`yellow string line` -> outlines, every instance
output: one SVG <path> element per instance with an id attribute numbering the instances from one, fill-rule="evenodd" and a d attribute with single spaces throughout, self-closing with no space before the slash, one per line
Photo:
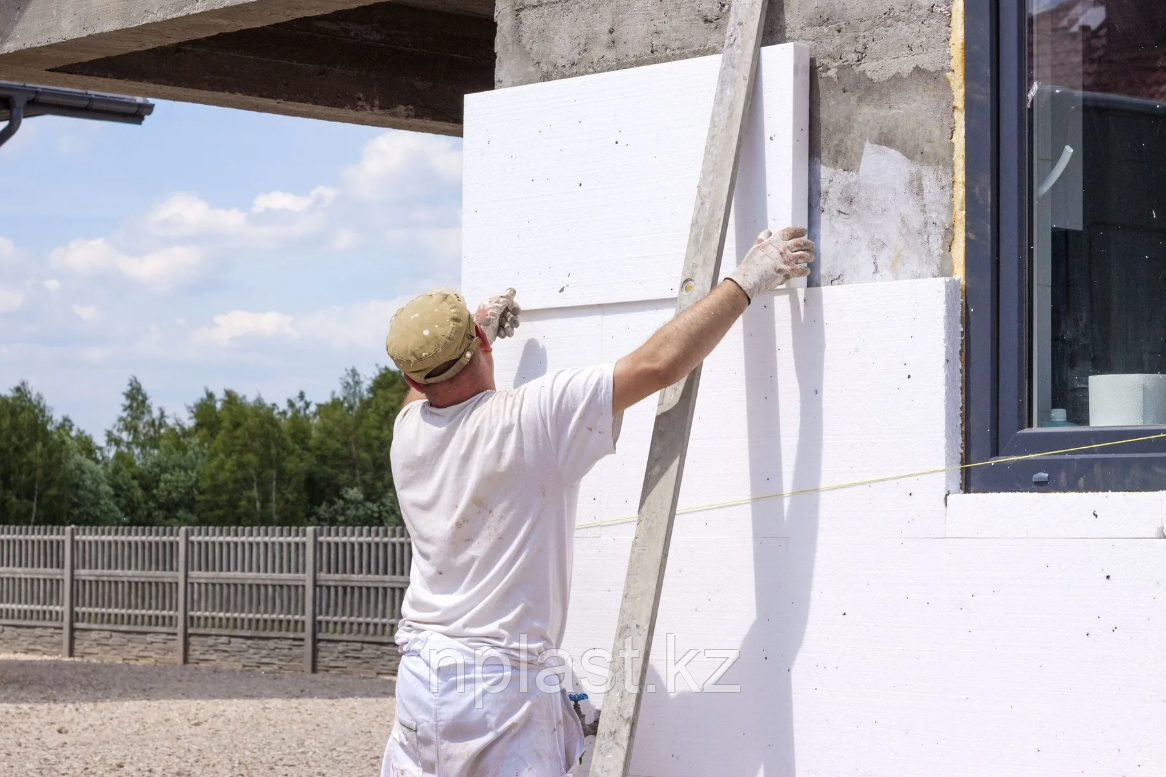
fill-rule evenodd
<path id="1" fill-rule="evenodd" d="M 676 515 L 688 514 L 764 500 L 788 497 L 817 492 L 831 491 L 971 468 L 1039 458 L 1137 442 L 1166 438 L 1166 432 L 1147 436 L 1092 444 L 1044 452 L 1006 457 L 977 462 L 934 468 L 903 474 L 885 476 L 831 485 L 800 489 L 778 493 L 736 499 L 681 508 L 676 509 Z M 577 524 L 576 529 L 591 528 L 638 521 L 638 514 L 616 518 Z"/>

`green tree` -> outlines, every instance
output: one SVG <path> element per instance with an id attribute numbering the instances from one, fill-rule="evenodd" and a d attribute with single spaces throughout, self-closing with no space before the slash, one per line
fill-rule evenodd
<path id="1" fill-rule="evenodd" d="M 304 474 L 307 468 L 307 452 L 296 448 L 285 426 L 286 414 L 258 397 L 252 402 L 228 389 L 219 404 L 220 429 L 209 448 L 200 480 L 198 511 L 204 522 L 217 525 L 232 524 L 256 525 L 301 524 L 306 520 L 303 495 Z"/>
<path id="2" fill-rule="evenodd" d="M 347 370 L 341 382 L 341 390 L 316 408 L 316 425 L 312 448 L 313 465 L 309 477 L 309 491 L 315 508 L 333 504 L 350 489 L 356 489 L 366 503 L 377 503 L 394 494 L 389 454 L 395 419 L 408 388 L 399 372 L 381 368 L 368 384 L 356 369 Z"/>
<path id="3" fill-rule="evenodd" d="M 313 514 L 313 522 L 320 525 L 339 526 L 401 526 L 404 522 L 394 493 L 388 493 L 379 500 L 375 501 L 367 500 L 358 488 L 348 488 L 337 498 L 317 508 Z"/>
<path id="4" fill-rule="evenodd" d="M 147 454 L 156 450 L 168 426 L 165 412 L 160 408 L 155 415 L 151 401 L 137 377 L 132 375 L 123 396 L 122 408 L 113 428 L 106 432 L 106 445 L 112 452 L 128 454 L 135 461 L 140 463 Z"/>
<path id="5" fill-rule="evenodd" d="M 67 518 L 69 482 L 67 463 L 69 458 L 68 427 L 61 429 L 41 395 L 33 391 L 26 382 L 21 382 L 7 395 L 0 396 L 0 522 L 16 524 L 61 523 Z"/>
<path id="6" fill-rule="evenodd" d="M 225 389 L 220 397 L 208 389 L 187 409 L 185 421 L 156 408 L 136 376 L 129 379 L 118 417 L 99 446 L 67 418 L 57 421 L 42 397 L 23 383 L 0 397 L 0 523 L 70 523 L 90 525 L 297 525 L 310 522 L 326 525 L 400 525 L 389 455 L 395 419 L 408 387 L 398 372 L 381 368 L 368 380 L 353 368 L 344 373 L 338 390 L 323 404 L 313 405 L 302 392 L 281 407 Z"/>
<path id="7" fill-rule="evenodd" d="M 69 438 L 69 456 L 66 469 L 69 481 L 69 499 L 67 517 L 62 523 L 78 525 L 119 525 L 127 522 L 121 512 L 107 478 L 107 469 L 87 435 L 82 435 L 80 441 L 76 438 Z M 83 443 L 88 440 L 89 448 Z"/>

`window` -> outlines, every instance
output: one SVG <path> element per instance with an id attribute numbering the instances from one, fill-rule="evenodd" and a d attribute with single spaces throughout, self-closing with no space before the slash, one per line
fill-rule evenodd
<path id="1" fill-rule="evenodd" d="M 1166 490 L 1166 439 L 1139 439 L 1166 433 L 1166 4 L 1158 0 L 967 0 L 967 114 L 966 433 L 965 462 L 997 461 L 966 470 L 966 490 Z M 1083 449 L 1015 462 L 1007 458 L 1073 448 Z"/>

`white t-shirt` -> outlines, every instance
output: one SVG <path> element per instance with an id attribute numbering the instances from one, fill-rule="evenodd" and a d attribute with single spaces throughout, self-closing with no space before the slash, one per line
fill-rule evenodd
<path id="1" fill-rule="evenodd" d="M 600 458 L 614 452 L 620 423 L 612 413 L 614 364 L 552 373 L 509 392 L 486 391 L 458 405 L 438 409 L 427 402 L 414 402 L 402 410 L 396 421 L 391 457 L 396 492 L 415 550 L 396 643 L 402 647 L 422 631 L 436 632 L 472 648 L 496 649 L 519 661 L 535 661 L 541 653 L 561 645 L 569 597 L 579 482 Z"/>

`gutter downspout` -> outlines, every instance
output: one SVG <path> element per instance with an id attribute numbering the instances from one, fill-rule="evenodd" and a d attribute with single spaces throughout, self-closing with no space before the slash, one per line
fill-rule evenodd
<path id="1" fill-rule="evenodd" d="M 10 107 L 10 116 L 8 124 L 0 131 L 0 146 L 2 146 L 17 133 L 22 123 L 24 111 L 24 106 L 27 99 L 26 95 L 13 95 L 9 97 Z"/>

